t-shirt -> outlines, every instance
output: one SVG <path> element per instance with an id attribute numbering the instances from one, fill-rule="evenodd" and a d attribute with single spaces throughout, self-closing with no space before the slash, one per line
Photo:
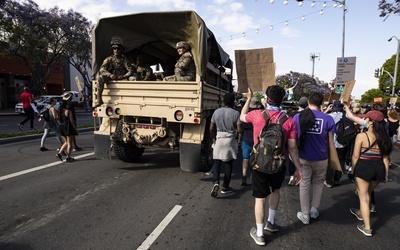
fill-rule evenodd
<path id="1" fill-rule="evenodd" d="M 335 124 L 336 124 L 340 121 L 343 116 L 343 113 L 341 112 L 333 112 L 328 114 L 334 119 Z M 337 141 L 337 135 L 335 132 L 334 136 L 334 140 L 335 148 L 343 148 L 346 146 L 341 144 Z"/>
<path id="2" fill-rule="evenodd" d="M 332 117 L 324 113 L 317 110 L 312 110 L 315 117 L 315 122 L 313 126 L 306 132 L 306 138 L 304 142 L 304 146 L 299 150 L 299 158 L 309 161 L 320 161 L 328 159 L 329 153 L 329 148 L 328 133 L 336 134 L 336 128 L 335 123 Z M 300 130 L 299 113 L 294 116 L 297 131 L 300 135 Z"/>
<path id="3" fill-rule="evenodd" d="M 33 97 L 31 93 L 27 92 L 23 92 L 20 97 L 21 97 L 21 101 L 23 104 L 23 108 L 26 109 L 32 108 L 31 104 L 31 100 L 33 100 Z"/>
<path id="4" fill-rule="evenodd" d="M 232 108 L 226 107 L 223 107 L 216 109 L 211 119 L 211 122 L 215 124 L 216 126 L 217 131 L 224 132 L 234 133 L 237 129 L 237 124 L 241 124 L 239 117 L 240 117 L 240 113 L 236 110 Z"/>
<path id="5" fill-rule="evenodd" d="M 261 113 L 265 110 L 259 109 L 251 111 L 246 115 L 245 119 L 247 123 L 252 123 L 253 125 L 253 136 L 254 144 L 258 144 L 258 135 L 259 137 L 261 131 L 265 124 L 265 119 L 263 114 Z M 292 117 L 288 117 L 288 118 L 283 125 L 283 129 L 285 133 L 286 139 L 295 139 L 297 138 L 297 134 L 295 125 L 294 121 Z M 269 113 L 272 122 L 276 123 L 280 116 L 281 111 L 279 110 L 267 110 Z"/>

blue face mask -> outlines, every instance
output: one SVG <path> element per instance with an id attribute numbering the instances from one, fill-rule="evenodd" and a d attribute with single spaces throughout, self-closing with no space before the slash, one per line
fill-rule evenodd
<path id="1" fill-rule="evenodd" d="M 368 129 L 369 125 L 367 124 L 365 120 L 364 119 L 361 125 L 363 128 Z"/>

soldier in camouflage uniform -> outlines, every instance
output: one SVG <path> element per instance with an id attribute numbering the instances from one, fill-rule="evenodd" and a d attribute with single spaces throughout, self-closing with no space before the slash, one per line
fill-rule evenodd
<path id="1" fill-rule="evenodd" d="M 163 81 L 195 81 L 196 77 L 196 70 L 194 62 L 192 53 L 190 51 L 190 47 L 187 42 L 181 41 L 176 44 L 176 48 L 180 57 L 175 65 L 175 69 L 174 71 L 175 75 L 165 77 Z"/>
<path id="2" fill-rule="evenodd" d="M 111 40 L 111 49 L 113 54 L 105 59 L 102 64 L 99 71 L 98 85 L 96 102 L 94 103 L 94 107 L 100 106 L 103 102 L 102 97 L 102 93 L 104 88 L 104 84 L 112 80 L 121 80 L 128 79 L 133 73 L 132 69 L 131 64 L 127 58 L 122 54 L 123 50 L 123 45 L 121 37 L 113 37 Z"/>
<path id="3" fill-rule="evenodd" d="M 155 76 L 154 76 L 152 68 L 146 64 L 146 62 L 144 56 L 140 55 L 139 54 L 136 60 L 136 64 L 132 64 L 133 72 L 133 76 L 129 77 L 129 80 L 134 81 L 150 81 L 155 80 Z"/>

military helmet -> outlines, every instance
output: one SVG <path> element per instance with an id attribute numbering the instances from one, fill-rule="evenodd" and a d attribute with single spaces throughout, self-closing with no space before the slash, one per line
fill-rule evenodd
<path id="1" fill-rule="evenodd" d="M 191 49 L 190 48 L 190 47 L 187 42 L 183 41 L 181 41 L 176 44 L 176 49 L 181 48 L 185 48 L 187 50 Z"/>
<path id="2" fill-rule="evenodd" d="M 123 43 L 121 37 L 117 36 L 113 36 L 111 39 L 111 46 L 110 48 L 112 49 L 116 47 L 119 48 L 123 49 Z"/>

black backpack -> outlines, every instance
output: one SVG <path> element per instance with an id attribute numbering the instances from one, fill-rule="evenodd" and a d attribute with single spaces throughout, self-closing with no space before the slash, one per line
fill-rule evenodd
<path id="1" fill-rule="evenodd" d="M 355 139 L 358 131 L 353 121 L 348 118 L 347 118 L 344 113 L 342 117 L 336 125 L 336 130 L 337 140 L 340 144 L 344 145 L 348 145 L 352 143 Z"/>
<path id="2" fill-rule="evenodd" d="M 40 116 L 47 122 L 50 122 L 51 119 L 50 116 L 49 108 L 47 107 L 43 108 L 40 112 Z"/>
<path id="3" fill-rule="evenodd" d="M 274 174 L 280 172 L 283 168 L 285 164 L 285 160 L 283 155 L 283 151 L 285 144 L 285 133 L 283 129 L 283 124 L 288 118 L 287 114 L 281 113 L 277 123 L 270 122 L 270 118 L 268 112 L 264 110 L 263 114 L 266 122 L 258 138 L 259 142 L 253 147 L 250 158 L 250 163 L 254 170 L 262 172 L 268 174 Z"/>

